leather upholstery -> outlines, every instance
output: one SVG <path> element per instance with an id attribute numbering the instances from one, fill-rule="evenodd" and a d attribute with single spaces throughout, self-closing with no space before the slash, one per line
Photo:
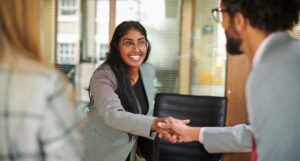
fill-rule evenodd
<path id="1" fill-rule="evenodd" d="M 227 99 L 224 97 L 200 96 L 173 94 L 161 93 L 156 95 L 155 102 L 154 112 L 154 116 L 160 117 L 164 117 L 171 116 L 180 119 L 190 119 L 191 121 L 190 126 L 225 126 L 227 103 Z M 153 160 L 166 161 L 215 161 L 220 160 L 222 154 L 209 154 L 204 148 L 202 144 L 198 142 L 184 143 L 180 143 L 172 144 L 165 140 L 161 139 L 156 139 L 153 150 L 154 150 L 153 156 L 159 155 L 157 159 L 155 156 Z"/>

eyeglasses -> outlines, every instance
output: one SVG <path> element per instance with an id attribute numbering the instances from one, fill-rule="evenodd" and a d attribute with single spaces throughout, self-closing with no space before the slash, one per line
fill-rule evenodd
<path id="1" fill-rule="evenodd" d="M 216 9 L 212 9 L 211 11 L 213 18 L 217 23 L 221 23 L 223 21 L 222 12 L 227 12 L 227 9 L 215 8 Z"/>
<path id="2" fill-rule="evenodd" d="M 122 42 L 122 46 L 128 49 L 134 50 L 137 46 L 140 50 L 144 50 L 148 48 L 148 42 L 145 40 L 138 40 L 136 45 L 136 43 L 135 43 L 131 40 L 126 40 Z"/>

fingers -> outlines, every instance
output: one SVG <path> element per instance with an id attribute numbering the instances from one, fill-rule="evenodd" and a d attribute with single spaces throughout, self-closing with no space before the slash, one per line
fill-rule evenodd
<path id="1" fill-rule="evenodd" d="M 184 120 L 180 120 L 183 122 L 181 123 L 188 124 L 190 123 L 190 120 L 188 119 Z"/>
<path id="2" fill-rule="evenodd" d="M 170 142 L 174 144 L 175 143 L 190 142 L 190 139 L 188 138 L 186 138 L 182 136 L 175 134 L 169 135 L 167 138 L 165 135 L 161 134 L 159 134 L 159 138 L 168 140 Z"/>
<path id="3" fill-rule="evenodd" d="M 164 138 L 169 139 L 173 134 L 173 132 L 169 130 L 160 130 L 159 132 L 159 136 L 160 138 Z"/>
<path id="4" fill-rule="evenodd" d="M 190 123 L 190 120 L 186 119 L 187 120 L 181 120 L 170 117 L 165 117 L 167 118 L 158 118 L 156 121 L 155 129 L 157 132 L 164 131 L 168 130 L 170 134 L 171 133 L 176 133 L 178 135 L 182 135 L 184 131 L 188 126 L 186 124 Z"/>
<path id="5" fill-rule="evenodd" d="M 159 122 L 157 123 L 158 127 L 165 129 L 171 128 L 171 124 L 166 123 L 162 122 Z"/>
<path id="6" fill-rule="evenodd" d="M 168 128 L 172 128 L 172 125 L 177 124 L 189 124 L 190 122 L 190 120 L 189 119 L 183 120 L 177 119 L 170 117 L 166 117 L 168 118 L 160 118 L 160 120 L 158 120 L 157 125 L 158 127 L 165 128 L 165 129 Z"/>
<path id="7" fill-rule="evenodd" d="M 157 135 L 161 138 L 162 138 L 166 139 L 172 143 L 184 142 L 187 140 L 184 136 L 184 130 L 187 126 L 186 124 L 190 123 L 190 119 L 182 120 L 170 117 L 165 117 L 167 118 L 157 118 L 156 121 L 156 130 L 159 134 Z"/>
<path id="8" fill-rule="evenodd" d="M 176 143 L 181 141 L 180 137 L 181 138 L 182 137 L 174 133 L 173 134 L 169 133 L 168 136 L 164 134 L 160 133 L 159 132 L 159 137 L 167 140 L 172 143 Z"/>

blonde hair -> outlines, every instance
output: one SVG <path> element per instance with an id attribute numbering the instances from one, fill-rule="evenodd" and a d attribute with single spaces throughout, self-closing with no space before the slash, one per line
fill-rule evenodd
<path id="1" fill-rule="evenodd" d="M 0 5 L 0 61 L 4 54 L 9 54 L 11 53 L 6 53 L 5 49 L 12 49 L 18 51 L 14 54 L 20 54 L 37 62 L 41 62 L 40 39 L 39 34 L 40 36 L 39 29 L 39 0 L 1 0 Z"/>

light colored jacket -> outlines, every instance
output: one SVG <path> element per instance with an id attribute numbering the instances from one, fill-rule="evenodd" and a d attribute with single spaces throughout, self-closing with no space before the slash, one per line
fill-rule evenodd
<path id="1" fill-rule="evenodd" d="M 215 153 L 234 152 L 250 152 L 252 149 L 252 138 L 253 132 L 251 126 L 243 124 L 241 124 L 231 127 L 205 127 L 205 129 L 202 134 L 203 139 L 203 143 L 206 150 L 211 153 Z"/>
<path id="2" fill-rule="evenodd" d="M 0 64 L 0 160 L 8 161 L 8 160 L 23 161 L 78 161 L 83 160 L 83 149 L 79 131 L 77 128 L 78 121 L 75 117 L 75 105 L 70 96 L 70 90 L 67 89 L 61 74 L 51 69 L 22 56 L 15 54 L 13 58 L 14 66 L 11 67 Z"/>
<path id="3" fill-rule="evenodd" d="M 80 126 L 82 131 L 86 146 L 86 153 L 89 161 L 125 161 L 130 152 L 132 151 L 131 160 L 135 160 L 136 142 L 139 135 L 153 140 L 155 136 L 151 136 L 151 126 L 154 120 L 154 117 L 126 112 L 122 106 L 119 98 L 115 91 L 117 88 L 117 80 L 112 70 L 109 65 L 105 64 L 95 71 L 90 82 L 90 88 L 94 103 L 90 110 L 81 122 Z M 153 107 L 154 87 L 154 77 L 155 75 L 153 66 L 145 62 L 140 68 L 141 76 L 149 105 L 148 115 L 152 114 Z M 133 138 L 130 140 L 129 134 Z"/>
<path id="4" fill-rule="evenodd" d="M 249 76 L 246 89 L 247 105 L 251 126 L 240 125 L 230 128 L 219 128 L 217 127 L 207 128 L 203 134 L 203 140 L 205 148 L 210 152 L 232 152 L 247 151 L 251 150 L 251 138 L 254 134 L 256 140 L 258 157 L 258 161 L 291 161 L 300 160 L 299 150 L 300 146 L 300 121 L 299 117 L 300 111 L 300 71 L 300 43 L 287 32 L 278 32 L 270 41 L 263 51 L 264 52 L 260 62 L 255 66 Z"/>
<path id="5" fill-rule="evenodd" d="M 270 41 L 266 47 L 259 63 L 253 69 L 249 77 L 247 84 L 247 104 L 250 122 L 253 128 L 254 134 L 256 139 L 258 156 L 258 161 L 299 161 L 300 159 L 299 151 L 300 147 L 300 121 L 299 117 L 300 111 L 300 43 L 287 32 L 278 32 Z"/>

